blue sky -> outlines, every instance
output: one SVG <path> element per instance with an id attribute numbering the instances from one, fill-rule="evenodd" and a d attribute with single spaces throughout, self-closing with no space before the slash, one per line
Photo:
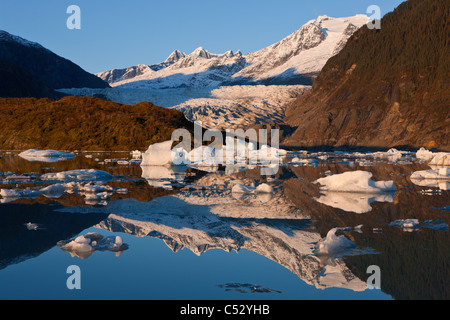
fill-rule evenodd
<path id="1" fill-rule="evenodd" d="M 0 0 L 0 29 L 39 43 L 56 53 L 76 63 L 89 72 L 95 73 L 115 68 L 121 68 L 139 64 L 150 64 L 162 62 L 175 49 L 188 53 L 201 46 L 213 53 L 222 53 L 231 50 L 247 53 L 259 50 L 280 40 L 298 29 L 305 23 L 321 15 L 341 17 L 365 13 L 370 5 L 379 5 L 383 15 L 392 10 L 404 1 L 398 0 L 307 0 L 228 0 L 224 1 L 212 0 L 173 0 L 169 1 L 149 0 Z M 81 10 L 81 30 L 69 30 L 65 24 L 70 15 L 66 13 L 68 5 L 78 5 Z"/>

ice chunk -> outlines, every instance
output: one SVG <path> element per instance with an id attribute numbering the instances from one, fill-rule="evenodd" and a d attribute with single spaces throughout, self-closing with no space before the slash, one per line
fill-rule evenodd
<path id="1" fill-rule="evenodd" d="M 419 227 L 419 220 L 417 219 L 402 219 L 404 220 L 399 220 L 392 222 L 389 226 L 393 227 L 397 227 L 401 228 L 405 231 L 412 231 L 417 228 Z"/>
<path id="2" fill-rule="evenodd" d="M 334 228 L 328 232 L 327 236 L 319 242 L 317 246 L 316 253 L 319 254 L 332 255 L 338 253 L 342 253 L 349 249 L 356 248 L 356 244 L 348 239 L 344 236 L 336 236 L 336 232 L 338 231 L 338 228 Z"/>
<path id="3" fill-rule="evenodd" d="M 418 171 L 414 172 L 411 176 L 411 180 L 422 180 L 426 179 L 439 180 L 439 179 L 446 180 L 450 180 L 450 167 L 445 167 L 443 168 L 430 170 Z"/>
<path id="4" fill-rule="evenodd" d="M 273 188 L 270 185 L 266 184 L 262 184 L 258 186 L 255 191 L 258 193 L 271 193 L 273 192 Z"/>
<path id="5" fill-rule="evenodd" d="M 43 180 L 68 181 L 108 181 L 112 179 L 112 175 L 107 172 L 99 170 L 91 169 L 80 169 L 82 170 L 77 170 L 55 173 L 50 173 L 42 175 L 41 178 Z"/>
<path id="6" fill-rule="evenodd" d="M 55 184 L 47 187 L 40 189 L 40 192 L 45 196 L 51 198 L 60 197 L 65 191 L 65 187 L 61 184 Z"/>
<path id="7" fill-rule="evenodd" d="M 373 175 L 371 172 L 365 171 L 352 171 L 321 178 L 314 182 L 316 184 L 321 184 L 321 191 L 344 192 L 366 193 L 367 194 L 376 193 L 395 192 L 395 187 L 393 181 L 380 181 L 376 182 L 371 179 Z"/>
<path id="8" fill-rule="evenodd" d="M 433 152 L 430 151 L 424 148 L 421 148 L 421 149 L 417 151 L 416 156 L 417 159 L 421 159 L 422 160 L 427 161 L 433 158 L 434 156 Z"/>
<path id="9" fill-rule="evenodd" d="M 26 190 L 18 189 L 1 189 L 0 191 L 0 195 L 4 198 L 30 198 L 37 197 L 41 195 L 41 192 L 35 190 L 25 189 Z"/>
<path id="10" fill-rule="evenodd" d="M 168 165 L 172 163 L 172 148 L 173 140 L 164 142 L 151 145 L 148 149 L 142 156 L 142 161 L 141 166 L 161 166 Z"/>
<path id="11" fill-rule="evenodd" d="M 51 162 L 55 162 L 61 160 L 70 159 L 74 158 L 75 155 L 72 153 L 68 153 L 52 150 L 46 150 L 30 149 L 19 154 L 19 156 L 27 160 L 32 161 Z"/>
<path id="12" fill-rule="evenodd" d="M 450 166 L 450 153 L 438 153 L 440 154 L 436 154 L 429 163 L 430 166 Z"/>

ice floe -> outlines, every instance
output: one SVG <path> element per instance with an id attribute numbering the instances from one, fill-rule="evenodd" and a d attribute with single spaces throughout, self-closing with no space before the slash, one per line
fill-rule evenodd
<path id="1" fill-rule="evenodd" d="M 321 191 L 344 192 L 364 193 L 369 194 L 376 193 L 395 192 L 395 187 L 393 181 L 375 181 L 371 180 L 373 173 L 366 171 L 351 171 L 340 174 L 333 175 L 318 179 L 318 180 L 313 183 L 321 185 Z"/>
<path id="2" fill-rule="evenodd" d="M 54 173 L 48 173 L 41 176 L 41 180 L 68 181 L 108 181 L 112 179 L 112 175 L 107 172 L 99 170 L 91 169 L 79 169 L 81 170 L 76 170 Z"/>
<path id="3" fill-rule="evenodd" d="M 449 228 L 448 224 L 441 222 L 443 221 L 438 221 L 434 222 L 431 220 L 427 220 L 422 223 L 422 225 L 418 219 L 400 219 L 402 220 L 397 220 L 389 224 L 389 226 L 399 228 L 406 232 L 411 232 L 419 230 L 421 228 L 426 228 L 431 229 L 448 232 Z"/>
<path id="4" fill-rule="evenodd" d="M 229 140 L 227 137 L 227 145 L 217 146 L 213 147 L 207 146 L 201 146 L 194 149 L 189 152 L 182 148 L 172 148 L 173 141 L 168 141 L 151 145 L 146 152 L 142 154 L 142 159 L 141 166 L 187 165 L 210 167 L 222 165 L 247 164 L 259 164 L 280 163 L 287 153 L 286 150 L 276 148 L 266 145 L 262 145 L 258 151 L 254 144 L 244 142 L 238 139 L 230 144 L 228 144 Z"/>
<path id="5" fill-rule="evenodd" d="M 123 251 L 128 250 L 128 245 L 123 243 L 123 239 L 119 236 L 105 237 L 97 233 L 89 233 L 85 235 L 81 235 L 74 239 L 69 241 L 61 241 L 57 243 L 63 251 L 68 252 L 73 256 L 77 256 L 84 259 L 90 256 L 93 252 L 98 251 L 111 251 L 116 252 L 118 257 Z"/>
<path id="6" fill-rule="evenodd" d="M 416 158 L 421 160 L 427 162 L 429 161 L 429 165 L 434 166 L 450 166 L 450 153 L 443 152 L 439 152 L 435 153 L 424 148 L 422 148 L 416 152 Z"/>
<path id="7" fill-rule="evenodd" d="M 62 160 L 71 159 L 75 157 L 75 154 L 71 153 L 67 153 L 53 150 L 47 150 L 31 149 L 20 153 L 19 156 L 29 161 L 50 162 L 56 162 Z"/>
<path id="8" fill-rule="evenodd" d="M 340 254 L 344 253 L 350 249 L 356 249 L 356 244 L 348 239 L 344 236 L 337 236 L 335 232 L 338 232 L 338 228 L 333 228 L 335 229 L 330 230 L 325 238 L 318 242 L 316 250 L 316 254 L 329 255 Z"/>
<path id="9" fill-rule="evenodd" d="M 412 182 L 416 185 L 424 187 L 433 187 L 438 188 L 441 190 L 450 190 L 450 167 L 443 167 L 443 168 L 420 171 L 417 171 L 412 174 L 410 178 Z"/>
<path id="10" fill-rule="evenodd" d="M 436 154 L 429 163 L 430 166 L 450 166 L 450 153 L 438 153 L 440 154 Z"/>

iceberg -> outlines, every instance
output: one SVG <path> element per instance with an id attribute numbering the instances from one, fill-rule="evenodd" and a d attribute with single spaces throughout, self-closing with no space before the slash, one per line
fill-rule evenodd
<path id="1" fill-rule="evenodd" d="M 341 254 L 346 252 L 347 250 L 356 248 L 356 244 L 348 239 L 344 236 L 336 236 L 336 232 L 340 229 L 334 228 L 328 232 L 327 236 L 323 239 L 317 244 L 316 252 L 315 253 L 319 255 L 328 255 Z"/>
<path id="2" fill-rule="evenodd" d="M 431 160 L 434 156 L 433 152 L 430 151 L 424 148 L 422 148 L 416 152 L 416 158 L 422 160 L 426 161 Z"/>
<path id="3" fill-rule="evenodd" d="M 48 173 L 41 176 L 42 181 L 43 180 L 67 181 L 108 181 L 112 179 L 112 175 L 107 172 L 99 170 L 91 169 L 82 169 L 78 170 L 75 170 L 63 172 L 55 173 Z"/>
<path id="4" fill-rule="evenodd" d="M 29 161 L 52 162 L 56 162 L 62 160 L 71 159 L 75 157 L 76 156 L 72 153 L 68 153 L 52 150 L 48 150 L 30 149 L 19 154 L 19 156 Z"/>
<path id="5" fill-rule="evenodd" d="M 417 219 L 402 219 L 404 220 L 399 220 L 392 222 L 392 223 L 388 225 L 392 227 L 397 227 L 403 229 L 403 231 L 413 231 L 419 227 L 419 220 Z"/>
<path id="6" fill-rule="evenodd" d="M 445 167 L 443 168 L 430 170 L 418 171 L 414 172 L 411 176 L 411 180 L 425 180 L 429 179 L 436 180 L 450 180 L 450 167 Z"/>
<path id="7" fill-rule="evenodd" d="M 333 175 L 322 178 L 314 182 L 314 184 L 321 184 L 321 191 L 340 192 L 347 192 L 371 194 L 375 193 L 380 193 L 395 192 L 395 187 L 393 181 L 380 181 L 376 182 L 371 179 L 373 175 L 371 172 L 365 171 L 353 171 L 340 174 Z"/>
<path id="8" fill-rule="evenodd" d="M 435 155 L 429 163 L 430 166 L 450 166 L 450 153 L 439 153 Z"/>
<path id="9" fill-rule="evenodd" d="M 428 165 L 435 166 L 450 166 L 450 153 L 442 152 L 434 153 L 424 148 L 422 148 L 416 152 L 416 158 L 425 161 L 430 161 Z"/>
<path id="10" fill-rule="evenodd" d="M 173 142 L 172 140 L 164 142 L 151 145 L 146 152 L 142 155 L 142 159 L 141 166 L 162 166 L 167 165 L 172 163 L 172 156 L 171 149 Z"/>

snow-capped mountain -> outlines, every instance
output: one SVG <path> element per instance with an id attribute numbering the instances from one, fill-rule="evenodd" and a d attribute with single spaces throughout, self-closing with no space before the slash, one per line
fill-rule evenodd
<path id="1" fill-rule="evenodd" d="M 360 27 L 370 20 L 366 15 L 357 15 L 352 17 L 340 18 L 334 18 L 322 16 L 308 22 L 298 30 L 282 40 L 262 50 L 244 55 L 239 51 L 229 51 L 223 54 L 213 54 L 201 47 L 198 48 L 188 55 L 176 49 L 164 62 L 154 65 L 141 65 L 123 69 L 106 71 L 96 75 L 115 87 L 155 89 L 186 87 L 217 87 L 224 84 L 311 84 L 311 79 L 317 75 L 330 57 L 338 53 L 344 46 L 349 37 Z"/>

